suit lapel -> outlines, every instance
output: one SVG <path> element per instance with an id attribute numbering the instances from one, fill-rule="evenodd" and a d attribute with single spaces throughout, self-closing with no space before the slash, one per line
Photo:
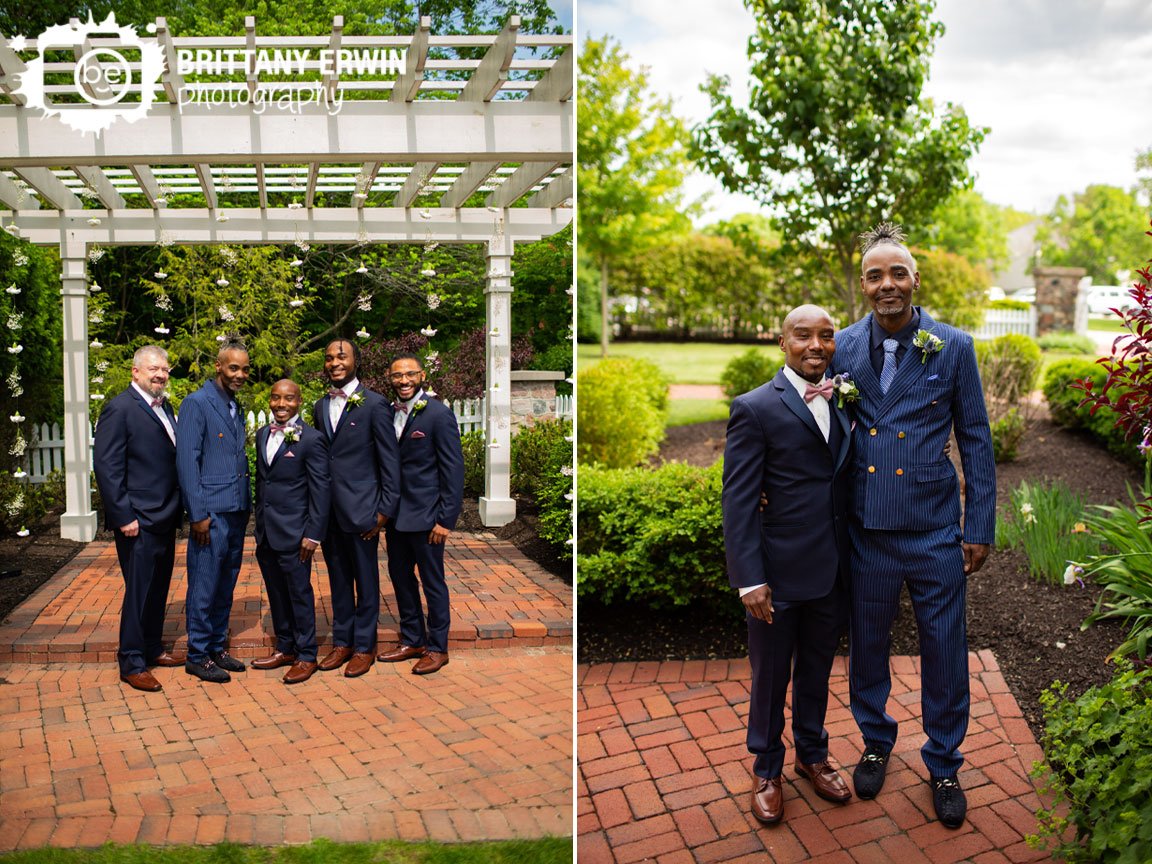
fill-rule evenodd
<path id="1" fill-rule="evenodd" d="M 352 404 L 349 398 L 344 401 L 341 413 L 337 419 L 337 422 L 332 434 L 334 438 L 345 425 L 345 421 L 350 412 Z M 359 393 L 363 390 L 363 384 L 359 382 L 352 395 Z"/>
<path id="2" fill-rule="evenodd" d="M 781 401 L 796 415 L 798 419 L 816 435 L 823 444 L 828 445 L 812 413 L 796 389 L 781 371 L 772 382 L 780 393 Z"/>
<path id="3" fill-rule="evenodd" d="M 846 346 L 848 361 L 846 370 L 863 393 L 875 394 L 875 402 L 880 403 L 880 384 L 878 376 L 872 366 L 871 357 L 871 331 L 872 317 L 871 313 L 862 320 L 858 337 Z"/>
<path id="4" fill-rule="evenodd" d="M 135 387 L 129 387 L 130 391 L 138 405 L 164 432 L 170 443 L 174 444 L 168 434 L 168 430 L 164 428 L 164 425 L 151 406 L 150 402 L 146 401 L 136 390 Z M 174 415 L 169 403 L 165 401 L 162 407 L 171 424 L 174 434 L 176 426 Z"/>
<path id="5" fill-rule="evenodd" d="M 894 405 L 907 390 L 924 378 L 927 372 L 927 363 L 923 361 L 923 352 L 915 346 L 910 346 L 900 362 L 894 379 L 887 393 L 883 395 L 879 403 L 880 407 L 877 413 L 877 417 L 881 416 Z M 937 323 L 921 309 L 919 329 L 931 329 Z"/>
<path id="6" fill-rule="evenodd" d="M 841 433 L 838 451 L 835 460 L 835 469 L 839 470 L 846 458 L 850 449 L 851 441 L 851 428 L 847 412 L 836 407 L 835 396 L 829 402 L 830 413 L 835 424 L 839 426 Z"/>

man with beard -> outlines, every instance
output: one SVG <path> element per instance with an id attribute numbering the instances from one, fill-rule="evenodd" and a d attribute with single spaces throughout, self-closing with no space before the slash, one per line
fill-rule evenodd
<path id="1" fill-rule="evenodd" d="M 464 467 L 458 422 L 450 409 L 437 400 L 429 398 L 423 388 L 424 372 L 420 359 L 414 354 L 400 354 L 390 361 L 389 378 L 395 394 L 393 438 L 399 443 L 400 493 L 397 516 L 387 527 L 388 566 L 400 616 L 400 645 L 377 656 L 381 662 L 399 662 L 415 658 L 412 673 L 420 675 L 433 674 L 448 663 L 447 642 L 450 623 L 449 599 L 444 570 L 444 545 L 462 510 Z M 427 623 L 423 614 L 420 596 L 421 585 L 428 606 Z"/>
<path id="2" fill-rule="evenodd" d="M 395 514 L 399 492 L 397 450 L 390 405 L 382 396 L 363 387 L 357 377 L 360 350 L 350 341 L 336 339 L 325 348 L 324 369 L 331 388 L 313 407 L 313 425 L 322 433 L 328 444 L 331 485 L 329 526 L 323 549 L 331 587 L 333 623 L 333 649 L 317 664 L 320 671 L 332 671 L 347 663 L 345 677 L 357 677 L 369 671 L 375 659 L 379 612 L 379 532 Z"/>
<path id="3" fill-rule="evenodd" d="M 970 710 L 965 612 L 967 575 L 979 571 L 993 542 L 995 522 L 995 470 L 992 442 L 971 335 L 937 321 L 910 301 L 921 280 L 900 228 L 884 223 L 862 236 L 861 288 L 874 311 L 838 334 L 832 371 L 851 375 L 860 392 L 854 407 L 855 487 L 850 525 L 852 592 L 850 639 L 850 704 L 866 748 L 854 772 L 855 794 L 866 800 L 880 793 L 897 735 L 897 723 L 885 710 L 891 687 L 889 659 L 892 626 L 902 585 L 907 585 L 920 632 L 923 726 L 928 739 L 920 751 L 930 778 L 936 817 L 947 827 L 960 827 L 966 816 L 966 800 L 957 778 Z M 941 453 L 954 429 L 965 480 L 964 517 L 962 530 L 959 481 L 951 461 Z"/>
<path id="4" fill-rule="evenodd" d="M 137 690 L 153 692 L 163 689 L 147 667 L 181 665 L 184 661 L 165 650 L 161 641 L 168 593 L 173 568 L 176 531 L 182 516 L 176 461 L 176 418 L 164 392 L 169 377 L 168 354 L 158 346 L 144 346 L 134 353 L 131 385 L 110 401 L 99 418 L 94 437 L 94 470 L 104 509 L 106 526 L 114 531 L 117 554 L 125 585 L 117 655 L 121 680 Z"/>
<path id="5" fill-rule="evenodd" d="M 231 680 L 230 672 L 244 672 L 245 666 L 225 650 L 234 589 L 242 561 L 244 538 L 250 510 L 250 490 L 245 423 L 235 396 L 250 376 L 249 355 L 243 344 L 230 341 L 220 348 L 215 366 L 217 375 L 182 401 L 176 445 L 177 465 L 183 499 L 191 525 L 187 556 L 188 588 L 186 601 L 188 650 L 185 672 L 207 682 L 223 683 Z"/>

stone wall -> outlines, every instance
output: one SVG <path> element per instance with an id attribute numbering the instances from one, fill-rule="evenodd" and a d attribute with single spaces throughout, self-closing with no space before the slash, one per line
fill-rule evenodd
<path id="1" fill-rule="evenodd" d="M 1039 338 L 1049 333 L 1062 331 L 1073 332 L 1077 330 L 1076 310 L 1080 289 L 1080 282 L 1087 272 L 1081 268 L 1057 267 L 1038 267 L 1033 270 L 1035 289 L 1036 337 Z"/>
<path id="2" fill-rule="evenodd" d="M 539 421 L 556 419 L 556 382 L 564 380 L 564 372 L 521 370 L 511 372 L 511 410 L 513 435 L 523 425 Z"/>

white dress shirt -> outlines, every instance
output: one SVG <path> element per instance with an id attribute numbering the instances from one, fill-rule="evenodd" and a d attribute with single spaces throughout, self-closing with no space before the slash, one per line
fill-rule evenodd
<path id="1" fill-rule="evenodd" d="M 394 425 L 397 440 L 399 441 L 412 410 L 414 403 L 424 397 L 424 390 L 420 389 L 411 399 L 406 402 L 395 401 L 406 406 L 407 411 L 399 410 L 395 410 Z"/>
<path id="2" fill-rule="evenodd" d="M 350 396 L 355 392 L 358 386 L 358 378 L 354 377 L 339 389 L 345 394 L 345 398 L 335 397 L 329 398 L 329 417 L 331 429 L 335 431 L 342 414 Z"/>
<path id="3" fill-rule="evenodd" d="M 281 445 L 284 439 L 284 433 L 281 431 L 270 431 L 265 452 L 266 464 L 271 465 L 274 457 Z M 287 425 L 298 425 L 299 415 L 297 414 L 287 421 Z"/>
<path id="4" fill-rule="evenodd" d="M 131 385 L 144 400 L 150 405 L 151 409 L 161 422 L 173 444 L 175 444 L 175 432 L 168 416 L 164 410 L 163 403 L 157 405 L 153 405 L 155 398 L 149 393 L 133 381 Z"/>

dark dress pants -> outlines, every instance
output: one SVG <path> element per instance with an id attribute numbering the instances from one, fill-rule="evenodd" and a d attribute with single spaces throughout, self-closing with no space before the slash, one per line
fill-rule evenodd
<path id="1" fill-rule="evenodd" d="M 257 544 L 256 554 L 267 592 L 277 651 L 296 656 L 299 661 L 315 662 L 317 657 L 314 592 L 311 583 L 312 563 L 299 561 L 299 549 L 286 552 L 276 551 L 263 544 Z"/>
<path id="2" fill-rule="evenodd" d="M 188 583 L 187 608 L 188 660 L 199 663 L 225 649 L 234 590 L 241 566 L 246 528 L 249 516 L 249 511 L 210 514 L 209 544 L 202 546 L 189 537 L 187 557 Z"/>
<path id="3" fill-rule="evenodd" d="M 117 656 L 121 674 L 130 675 L 145 671 L 147 665 L 162 653 L 162 638 L 166 607 L 174 561 L 176 530 L 154 533 L 142 530 L 134 537 L 126 537 L 119 530 L 115 530 L 115 545 L 125 585 L 125 593 L 122 608 Z"/>
<path id="4" fill-rule="evenodd" d="M 378 550 L 380 539 L 362 540 L 359 532 L 345 532 L 337 528 L 334 519 L 322 547 L 329 575 L 333 614 L 332 631 L 333 647 L 352 647 L 356 653 L 374 653 L 376 646 L 380 603 Z"/>
<path id="5" fill-rule="evenodd" d="M 426 647 L 429 651 L 446 653 L 450 623 L 450 605 L 444 570 L 444 544 L 432 544 L 428 542 L 429 531 L 408 532 L 396 530 L 389 526 L 386 530 L 388 557 L 388 570 L 396 598 L 400 621 L 400 640 L 402 644 L 414 647 Z M 427 621 L 423 615 L 420 595 L 421 587 L 428 607 Z"/>
<path id="6" fill-rule="evenodd" d="M 830 670 L 847 615 L 847 594 L 839 579 L 831 593 L 822 598 L 800 602 L 774 602 L 773 624 L 747 615 L 752 676 L 747 741 L 749 751 L 755 755 L 754 772 L 758 777 L 769 778 L 780 776 L 783 770 L 785 751 L 782 737 L 785 726 L 784 712 L 788 686 L 792 681 L 792 733 L 797 760 L 806 765 L 826 760 L 828 737 L 824 725 L 827 707 Z"/>

